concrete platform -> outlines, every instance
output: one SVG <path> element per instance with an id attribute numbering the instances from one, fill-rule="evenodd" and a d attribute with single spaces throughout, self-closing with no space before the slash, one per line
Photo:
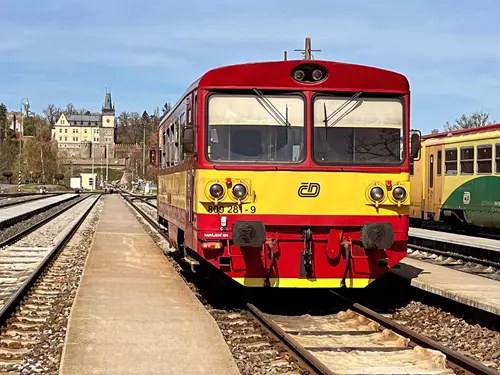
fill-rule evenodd
<path id="1" fill-rule="evenodd" d="M 72 311 L 60 368 L 60 375 L 93 374 L 239 374 L 237 366 L 215 322 L 175 270 L 118 195 L 103 196 L 104 207 Z"/>
<path id="2" fill-rule="evenodd" d="M 500 252 L 500 240 L 491 239 L 457 234 L 446 232 L 410 227 L 408 235 L 410 237 L 415 237 L 428 240 L 461 246 Z"/>
<path id="3" fill-rule="evenodd" d="M 411 285 L 420 289 L 449 298 L 450 299 L 500 316 L 500 282 L 493 280 L 440 266 L 409 258 L 405 258 L 402 262 L 399 263 L 399 267 L 394 268 L 389 271 L 401 277 L 411 280 Z"/>
<path id="4" fill-rule="evenodd" d="M 73 193 L 71 194 L 66 194 L 54 196 L 50 196 L 44 199 L 33 201 L 24 202 L 14 206 L 10 206 L 5 208 L 0 208 L 0 228 L 17 219 L 18 218 L 26 215 L 33 211 L 39 211 L 56 204 L 61 203 L 70 199 L 75 199 L 78 195 Z"/>

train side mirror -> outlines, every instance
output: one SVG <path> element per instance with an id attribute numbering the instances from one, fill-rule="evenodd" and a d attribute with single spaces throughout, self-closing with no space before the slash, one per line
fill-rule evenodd
<path id="1" fill-rule="evenodd" d="M 193 127 L 185 127 L 183 131 L 182 138 L 183 149 L 185 153 L 194 153 L 194 131 Z"/>
<path id="2" fill-rule="evenodd" d="M 411 159 L 415 161 L 420 159 L 421 143 L 421 134 L 419 130 L 412 130 L 411 132 L 410 145 L 410 155 Z"/>

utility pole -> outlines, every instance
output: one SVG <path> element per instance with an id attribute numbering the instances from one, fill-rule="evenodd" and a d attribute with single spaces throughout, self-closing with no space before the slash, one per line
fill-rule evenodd
<path id="1" fill-rule="evenodd" d="M 299 49 L 295 49 L 294 51 L 301 52 L 303 59 L 308 60 L 312 60 L 313 58 L 312 52 L 321 52 L 321 50 L 313 50 L 312 47 L 311 39 L 310 37 L 306 37 L 305 40 L 305 49 L 303 50 Z"/>
<path id="2" fill-rule="evenodd" d="M 145 181 L 145 133 L 146 135 L 145 129 L 146 131 L 146 126 L 144 123 L 143 128 L 143 149 L 142 172 L 142 177 Z"/>
<path id="3" fill-rule="evenodd" d="M 95 188 L 95 184 L 94 167 L 94 145 L 92 141 L 91 142 L 90 147 L 91 147 L 92 165 L 92 192 Z"/>
<path id="4" fill-rule="evenodd" d="M 108 145 L 110 144 L 106 143 L 106 177 L 105 181 L 107 185 L 108 180 L 108 176 L 109 160 L 109 152 Z"/>
<path id="5" fill-rule="evenodd" d="M 45 184 L 44 166 L 43 155 L 43 149 L 42 146 L 40 150 L 41 158 L 42 174 L 42 184 Z"/>

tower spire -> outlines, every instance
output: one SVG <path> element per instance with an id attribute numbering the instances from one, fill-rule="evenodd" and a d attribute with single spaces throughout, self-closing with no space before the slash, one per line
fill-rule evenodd
<path id="1" fill-rule="evenodd" d="M 109 89 L 109 92 L 107 87 L 106 86 L 106 90 L 104 103 L 102 107 L 102 112 L 105 113 L 113 113 L 114 115 L 114 106 L 112 102 L 111 93 Z"/>

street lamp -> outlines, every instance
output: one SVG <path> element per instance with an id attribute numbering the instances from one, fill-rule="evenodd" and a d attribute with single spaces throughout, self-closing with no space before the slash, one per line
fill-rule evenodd
<path id="1" fill-rule="evenodd" d="M 22 157 L 22 147 L 24 122 L 24 118 L 22 118 L 22 122 L 19 123 L 19 135 L 20 133 L 19 140 L 19 161 L 18 182 L 18 190 L 20 193 L 21 187 L 21 171 L 22 167 L 21 163 Z M 21 101 L 21 113 L 23 113 L 23 108 L 26 112 L 26 119 L 29 115 L 29 110 L 30 106 L 28 98 L 23 98 Z"/>

